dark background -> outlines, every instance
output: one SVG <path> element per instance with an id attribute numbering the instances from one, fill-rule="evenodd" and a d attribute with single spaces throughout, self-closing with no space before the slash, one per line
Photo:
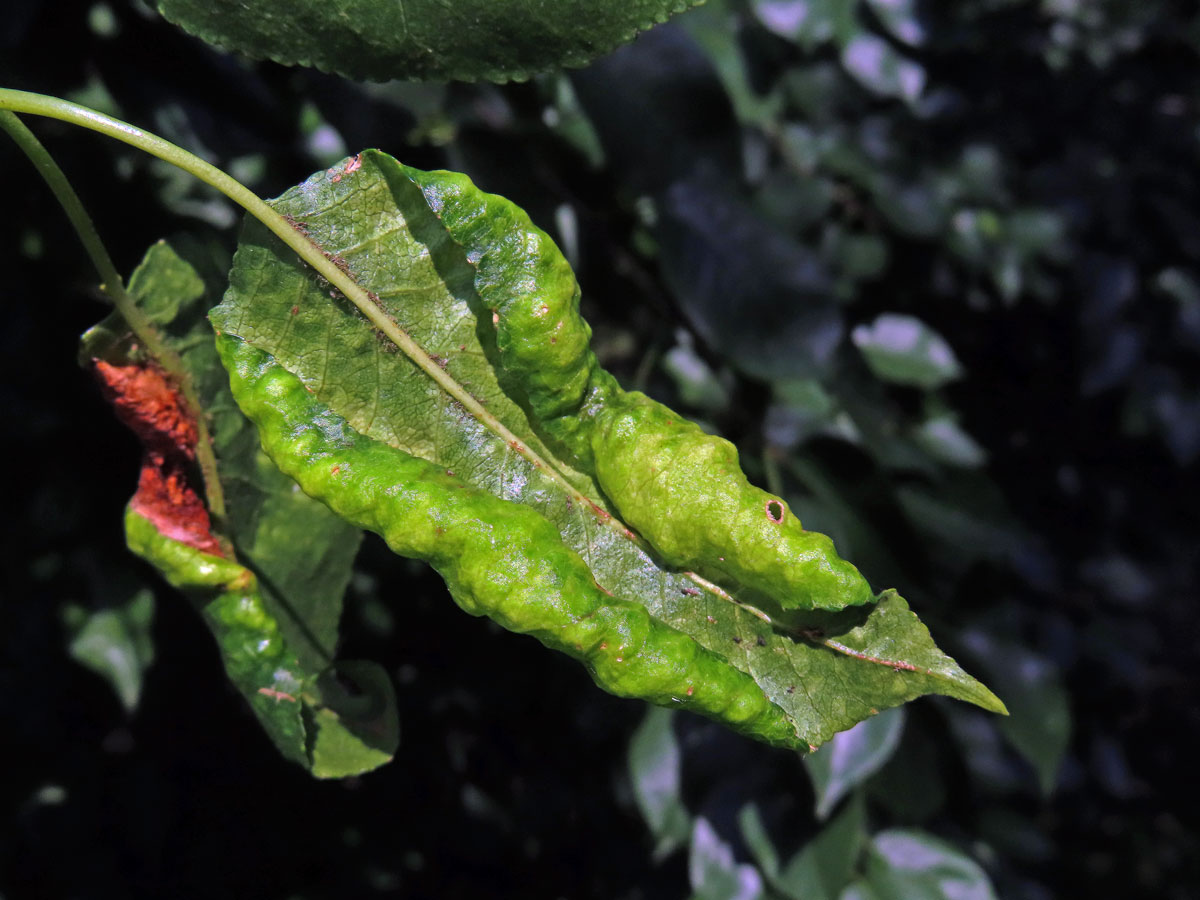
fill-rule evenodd
<path id="1" fill-rule="evenodd" d="M 573 257 L 602 359 L 625 381 L 711 424 L 738 442 L 750 477 L 783 491 L 811 527 L 826 529 L 878 587 L 899 587 L 949 650 L 1011 703 L 1014 725 L 938 700 L 915 703 L 897 756 L 866 788 L 872 826 L 919 825 L 974 854 L 1004 897 L 1200 897 L 1196 809 L 1182 799 L 1193 776 L 1200 716 L 1195 697 L 1200 316 L 1200 15 L 1193 4 L 972 2 L 920 7 L 918 41 L 866 2 L 852 19 L 925 79 L 916 93 L 886 72 L 861 72 L 829 36 L 773 33 L 763 4 L 731 2 L 682 17 L 584 71 L 511 85 L 357 85 L 329 76 L 224 57 L 133 4 L 8 0 L 0 26 L 0 85 L 77 98 L 185 144 L 271 197 L 347 152 L 375 145 L 420 168 L 453 167 L 523 206 Z M 0 382 L 9 451 L 0 627 L 0 707 L 6 763 L 0 781 L 0 893 L 5 897 L 687 897 L 686 853 L 654 862 L 651 839 L 631 799 L 624 754 L 643 709 L 597 692 L 579 667 L 458 611 L 435 576 L 368 541 L 346 608 L 343 656 L 379 659 L 398 679 L 403 740 L 394 763 L 359 780 L 321 784 L 281 761 L 227 682 L 198 616 L 124 550 L 119 518 L 136 480 L 139 452 L 74 359 L 77 335 L 104 314 L 85 257 L 46 189 L 14 147 L 0 143 L 0 241 L 5 303 Z M 188 230 L 228 257 L 236 237 L 232 211 L 202 188 L 103 138 L 46 121 L 29 121 L 74 182 L 123 272 L 158 238 Z M 795 759 L 690 719 L 676 723 L 685 747 L 685 797 L 737 843 L 731 816 L 748 799 L 759 802 L 781 847 L 793 851 L 812 830 L 812 788 Z M 70 607 L 97 611 L 123 602 L 140 581 L 155 586 L 154 654 L 137 711 L 126 713 L 108 684 L 68 656 Z M 882 313 L 913 315 L 943 337 L 961 362 L 962 376 L 925 389 L 873 370 L 850 335 Z M 924 426 L 949 419 L 958 435 L 930 440 Z M 1070 725 L 1064 753 L 1045 735 Z M 1038 758 L 1055 790 L 1039 789 Z"/>

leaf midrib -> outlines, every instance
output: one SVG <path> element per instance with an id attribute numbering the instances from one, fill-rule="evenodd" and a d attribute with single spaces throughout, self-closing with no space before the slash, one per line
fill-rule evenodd
<path id="1" fill-rule="evenodd" d="M 478 399 L 461 384 L 403 327 L 382 307 L 377 294 L 359 284 L 348 261 L 332 255 L 308 234 L 302 224 L 289 219 L 289 223 L 301 239 L 309 244 L 320 254 L 323 265 L 313 264 L 318 273 L 336 287 L 367 319 L 371 324 L 455 402 L 505 444 L 508 452 L 516 453 L 551 480 L 572 500 L 588 508 L 599 523 L 657 561 L 655 549 L 615 515 L 606 510 L 572 484 L 553 461 L 543 456 L 510 429 Z M 815 635 L 775 622 L 769 614 L 747 603 L 695 572 L 685 571 L 683 575 L 706 593 L 759 619 L 775 630 L 788 634 L 792 639 L 819 645 L 838 655 L 880 667 L 905 670 L 941 681 L 954 682 L 941 673 L 905 662 L 861 654 L 828 637 Z M 446 232 L 446 239 L 465 253 L 464 249 Z M 404 209 L 393 195 L 398 208 Z"/>

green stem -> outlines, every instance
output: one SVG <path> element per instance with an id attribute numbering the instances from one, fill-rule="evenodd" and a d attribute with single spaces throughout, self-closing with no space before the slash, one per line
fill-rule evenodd
<path id="1" fill-rule="evenodd" d="M 221 192 L 257 219 L 319 274 L 339 290 L 390 340 L 447 393 L 510 443 L 523 448 L 518 439 L 468 392 L 453 380 L 427 352 L 382 309 L 375 298 L 329 258 L 323 250 L 268 204 L 231 176 L 180 147 L 152 134 L 98 112 L 61 99 L 39 94 L 0 88 L 0 109 L 49 117 L 87 128 L 121 141 L 180 168 Z"/>
<path id="2" fill-rule="evenodd" d="M 223 193 L 257 219 L 322 277 L 334 286 L 435 383 L 518 453 L 542 465 L 547 474 L 578 501 L 594 508 L 605 526 L 628 534 L 626 526 L 598 507 L 567 481 L 561 473 L 541 460 L 489 410 L 456 381 L 396 322 L 379 305 L 378 300 L 326 255 L 324 251 L 284 216 L 231 176 L 180 147 L 152 134 L 98 112 L 58 98 L 8 89 L 0 89 L 0 109 L 45 116 L 85 127 L 133 146 L 176 166 Z"/>
<path id="3" fill-rule="evenodd" d="M 119 308 L 127 303 L 130 308 L 120 310 L 132 325 L 141 319 L 142 314 L 124 292 L 121 278 L 91 219 L 65 175 L 45 148 L 17 116 L 6 110 L 0 112 L 0 128 L 6 131 L 22 151 L 27 155 L 58 200 L 101 278 L 101 289 Z"/>
<path id="4" fill-rule="evenodd" d="M 211 514 L 221 524 L 225 516 L 225 505 L 212 443 L 203 412 L 180 358 L 162 339 L 157 330 L 126 290 L 114 263 L 84 206 L 64 173 L 37 138 L 0 98 L 0 129 L 6 132 L 29 158 L 52 191 L 77 234 L 101 279 L 101 290 L 110 300 L 131 331 L 179 387 L 194 415 L 198 431 L 196 458 L 205 483 L 205 493 Z M 22 92 L 10 92 L 0 89 L 0 94 Z"/>
<path id="5" fill-rule="evenodd" d="M 61 99 L 33 93 L 0 88 L 0 109 L 44 116 L 85 127 L 128 144 L 176 166 L 223 193 L 257 219 L 327 281 L 333 285 L 436 384 L 519 453 L 533 459 L 537 456 L 474 397 L 460 385 L 403 329 L 382 309 L 375 298 L 329 258 L 322 249 L 268 204 L 231 176 L 180 147 L 152 134 L 98 112 Z M 604 526 L 623 533 L 641 546 L 645 546 L 641 539 L 628 530 L 624 524 L 594 504 L 553 467 L 539 460 L 550 478 L 559 484 L 575 499 L 593 509 Z M 715 584 L 689 571 L 687 576 L 702 589 L 737 604 L 770 622 L 764 613 L 737 601 Z"/>

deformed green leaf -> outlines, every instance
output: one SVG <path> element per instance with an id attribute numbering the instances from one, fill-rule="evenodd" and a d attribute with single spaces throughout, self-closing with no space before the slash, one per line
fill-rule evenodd
<path id="1" fill-rule="evenodd" d="M 178 386 L 137 346 L 114 315 L 84 336 L 81 355 L 95 367 L 123 418 L 141 438 L 146 451 L 138 490 L 125 515 L 129 548 L 152 564 L 168 582 L 192 596 L 217 640 L 227 672 L 281 752 L 321 777 L 357 774 L 389 760 L 396 743 L 396 711 L 390 681 L 351 664 L 353 680 L 365 693 L 352 698 L 330 677 L 343 595 L 361 534 L 302 493 L 261 452 L 254 431 L 233 403 L 203 316 L 205 284 L 193 267 L 164 242 L 153 246 L 130 280 L 130 293 L 155 324 L 163 341 L 177 353 L 212 432 L 227 515 L 214 523 L 206 505 L 211 485 L 198 486 L 194 474 L 195 449 L 201 439 L 192 412 Z"/>
<path id="2" fill-rule="evenodd" d="M 870 715 L 928 692 L 944 693 L 1002 711 L 996 697 L 937 650 L 924 627 L 894 591 L 873 599 L 855 570 L 834 555 L 827 539 L 789 524 L 816 551 L 805 558 L 820 571 L 809 582 L 788 569 L 779 519 L 793 519 L 780 500 L 745 483 L 733 450 L 642 395 L 624 393 L 588 351 L 589 328 L 577 317 L 578 287 L 556 247 L 513 204 L 479 191 L 462 176 L 411 169 L 371 150 L 314 177 L 273 202 L 396 323 L 391 335 L 421 347 L 409 357 L 260 225 L 247 223 L 224 302 L 211 314 L 237 402 L 255 423 L 273 462 L 343 517 L 381 534 L 397 552 L 428 560 L 443 574 L 457 603 L 581 659 L 608 691 L 707 713 L 766 741 L 807 750 Z M 678 435 L 711 461 L 682 464 L 662 435 Z M 594 619 L 637 623 L 635 632 L 610 636 Z M 693 561 L 721 583 L 690 571 Z"/>
<path id="3" fill-rule="evenodd" d="M 571 0 L 535 5 L 516 0 L 354 0 L 336 5 L 318 0 L 157 0 L 158 9 L 167 19 L 208 42 L 258 58 L 268 58 L 284 64 L 311 66 L 355 78 L 378 80 L 399 79 L 521 80 L 536 72 L 563 66 L 580 66 L 634 38 L 636 34 L 701 0 Z"/>

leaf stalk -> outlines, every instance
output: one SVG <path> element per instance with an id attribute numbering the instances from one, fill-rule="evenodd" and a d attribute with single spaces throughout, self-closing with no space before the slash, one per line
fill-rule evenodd
<path id="1" fill-rule="evenodd" d="M 100 290 L 111 302 L 130 330 L 165 371 L 183 395 L 197 425 L 196 460 L 202 475 L 210 514 L 221 524 L 225 520 L 226 508 L 210 434 L 199 402 L 181 359 L 162 339 L 157 330 L 125 288 L 123 281 L 90 216 L 66 175 L 34 134 L 11 110 L 0 96 L 0 126 L 26 155 L 47 184 L 70 222 L 100 278 Z M 0 95 L 24 93 L 0 89 Z M 220 533 L 217 539 L 227 545 Z"/>

